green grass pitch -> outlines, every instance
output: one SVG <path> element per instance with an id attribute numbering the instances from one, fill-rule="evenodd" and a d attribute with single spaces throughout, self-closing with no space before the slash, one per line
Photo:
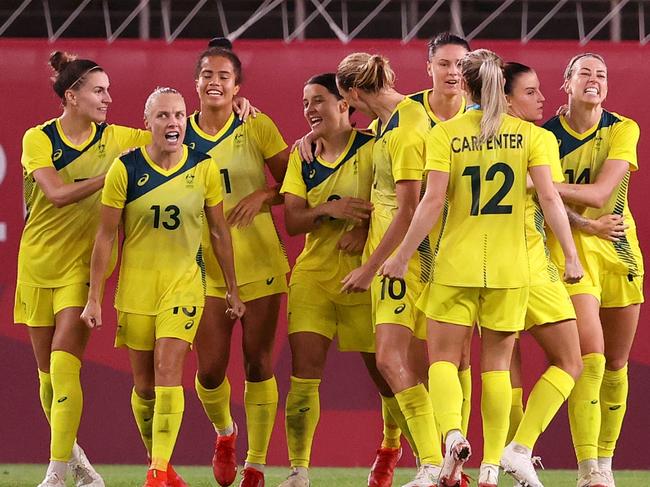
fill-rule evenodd
<path id="1" fill-rule="evenodd" d="M 312 487 L 362 487 L 366 485 L 368 470 L 364 468 L 314 468 L 311 473 Z M 0 487 L 34 487 L 42 480 L 46 465 L 0 464 Z M 118 465 L 98 465 L 97 469 L 104 477 L 107 487 L 138 487 L 143 484 L 146 471 L 146 466 Z M 212 476 L 210 467 L 178 466 L 177 470 L 185 479 L 191 487 L 212 487 L 217 485 Z M 575 471 L 542 471 L 539 476 L 546 487 L 572 487 L 576 486 Z M 650 471 L 621 471 L 616 473 L 617 487 L 650 487 Z M 269 467 L 266 474 L 266 487 L 276 487 L 287 475 L 289 469 L 278 467 Z M 397 487 L 409 481 L 415 473 L 415 469 L 398 469 L 393 485 Z M 514 484 L 508 479 L 502 479 L 499 485 L 510 487 Z M 477 480 L 477 472 L 471 469 L 468 473 Z M 237 486 L 239 479 L 232 485 Z M 74 485 L 69 481 L 68 486 Z M 475 480 L 472 485 L 477 485 Z"/>

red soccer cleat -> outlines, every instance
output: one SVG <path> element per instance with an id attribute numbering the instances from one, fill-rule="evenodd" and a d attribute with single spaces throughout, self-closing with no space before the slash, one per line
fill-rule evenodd
<path id="1" fill-rule="evenodd" d="M 167 469 L 167 483 L 168 487 L 189 487 L 182 477 L 175 471 L 169 462 Z"/>
<path id="2" fill-rule="evenodd" d="M 237 473 L 236 451 L 235 447 L 238 431 L 236 423 L 233 423 L 234 430 L 232 434 L 227 436 L 218 435 L 215 444 L 215 448 L 212 462 L 214 478 L 221 487 L 226 487 L 232 484 L 235 480 Z"/>
<path id="3" fill-rule="evenodd" d="M 238 487 L 264 487 L 265 485 L 264 473 L 258 470 L 251 467 L 243 468 L 242 475 L 243 477 Z"/>
<path id="4" fill-rule="evenodd" d="M 370 471 L 368 478 L 368 487 L 391 487 L 395 468 L 402 455 L 402 448 L 379 448 L 375 459 Z"/>
<path id="5" fill-rule="evenodd" d="M 472 478 L 468 475 L 463 472 L 462 471 L 461 476 L 460 487 L 470 487 L 471 482 Z"/>
<path id="6" fill-rule="evenodd" d="M 170 487 L 170 484 L 167 483 L 167 472 L 153 469 L 148 469 L 146 479 L 143 487 Z"/>

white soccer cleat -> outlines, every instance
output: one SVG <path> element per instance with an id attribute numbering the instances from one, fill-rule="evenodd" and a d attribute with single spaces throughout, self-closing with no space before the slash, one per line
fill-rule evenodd
<path id="1" fill-rule="evenodd" d="M 310 487 L 311 484 L 308 476 L 306 472 L 297 469 L 293 469 L 291 474 L 287 478 L 286 480 L 281 483 L 278 487 Z"/>
<path id="2" fill-rule="evenodd" d="M 439 487 L 449 487 L 461 485 L 462 479 L 462 470 L 464 463 L 471 457 L 471 447 L 468 441 L 460 434 L 459 437 L 446 451 L 442 467 L 439 478 Z"/>
<path id="3" fill-rule="evenodd" d="M 532 458 L 526 448 L 514 443 L 509 443 L 504 450 L 500 462 L 504 472 L 510 475 L 524 487 L 544 487 L 538 477 L 534 467 L 534 463 L 538 457 Z"/>
<path id="4" fill-rule="evenodd" d="M 56 472 L 51 471 L 47 473 L 45 479 L 36 487 L 66 487 L 65 480 L 59 476 Z"/>
<path id="5" fill-rule="evenodd" d="M 577 481 L 577 487 L 609 487 L 609 482 L 606 476 L 602 474 L 599 470 L 595 469 L 591 469 L 589 472 L 579 477 Z"/>
<path id="6" fill-rule="evenodd" d="M 424 464 L 419 467 L 416 475 L 413 481 L 403 485 L 402 487 L 437 487 L 438 483 L 439 476 L 441 471 L 441 467 L 433 465 L 428 464 Z"/>
<path id="7" fill-rule="evenodd" d="M 608 483 L 607 484 L 608 487 L 616 487 L 615 481 L 613 473 L 611 469 L 606 469 L 601 467 L 600 470 L 600 474 L 605 478 Z"/>
<path id="8" fill-rule="evenodd" d="M 72 452 L 72 456 L 68 464 L 68 469 L 72 475 L 76 487 L 105 487 L 105 484 L 102 478 L 96 471 L 91 464 L 82 448 L 75 442 Z"/>
<path id="9" fill-rule="evenodd" d="M 497 465 L 487 464 L 481 464 L 480 466 L 478 486 L 481 487 L 497 487 L 498 484 L 499 468 Z"/>

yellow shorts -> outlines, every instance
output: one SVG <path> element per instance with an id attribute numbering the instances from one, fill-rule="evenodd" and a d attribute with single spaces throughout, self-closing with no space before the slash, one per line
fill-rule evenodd
<path id="1" fill-rule="evenodd" d="M 636 276 L 606 273 L 603 272 L 599 269 L 590 268 L 585 273 L 584 278 L 578 283 L 565 285 L 570 296 L 581 294 L 588 294 L 597 298 L 603 308 L 608 308 L 623 307 L 644 302 L 643 289 L 643 276 Z"/>
<path id="2" fill-rule="evenodd" d="M 416 302 L 425 284 L 420 283 L 419 278 L 415 278 L 409 270 L 405 279 L 392 279 L 381 276 L 375 276 L 371 284 L 372 320 L 375 326 L 382 324 L 397 324 L 409 328 L 418 339 L 426 339 L 426 318 L 416 306 Z"/>
<path id="3" fill-rule="evenodd" d="M 568 293 L 562 281 L 558 280 L 557 281 L 535 286 L 530 286 L 529 291 L 528 306 L 526 311 L 525 326 L 526 330 L 536 325 L 540 325 L 576 319 L 574 308 Z"/>
<path id="4" fill-rule="evenodd" d="M 154 351 L 155 340 L 162 338 L 176 338 L 192 344 L 196 334 L 203 311 L 203 307 L 178 307 L 161 312 L 157 315 L 144 315 L 118 311 L 118 326 L 115 341 L 115 347 L 127 347 L 134 350 L 145 351 Z"/>
<path id="5" fill-rule="evenodd" d="M 506 289 L 474 288 L 450 286 L 434 283 L 429 283 L 425 288 L 417 304 L 427 317 L 436 321 L 466 326 L 473 326 L 476 322 L 480 327 L 496 331 L 515 332 L 524 329 L 529 287 Z"/>
<path id="6" fill-rule="evenodd" d="M 238 287 L 240 299 L 245 303 L 249 301 L 276 294 L 287 293 L 288 289 L 286 275 L 275 276 L 255 282 L 244 284 Z M 225 299 L 228 288 L 224 287 L 208 286 L 206 292 L 207 296 Z"/>
<path id="7" fill-rule="evenodd" d="M 369 293 L 357 294 L 352 303 L 345 303 L 346 297 L 329 292 L 313 281 L 301 280 L 297 282 L 292 282 L 289 288 L 288 303 L 288 333 L 311 332 L 319 334 L 333 340 L 337 335 L 338 349 L 347 352 L 352 351 L 374 353 L 375 349 L 375 337 L 371 319 L 372 313 Z"/>
<path id="8" fill-rule="evenodd" d="M 75 307 L 83 308 L 87 301 L 89 286 L 83 282 L 55 288 L 45 288 L 35 287 L 24 284 L 17 284 L 15 297 L 14 318 L 14 323 L 22 323 L 32 327 L 49 327 L 55 325 L 55 315 L 60 311 L 66 308 Z"/>

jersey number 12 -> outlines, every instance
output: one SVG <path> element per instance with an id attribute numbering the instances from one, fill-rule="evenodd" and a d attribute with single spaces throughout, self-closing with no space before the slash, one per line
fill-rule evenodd
<path id="1" fill-rule="evenodd" d="M 479 211 L 481 187 L 480 166 L 466 166 L 461 176 L 469 176 L 471 181 L 472 199 L 470 214 L 473 216 L 489 214 L 512 214 L 512 205 L 503 205 L 499 203 L 506 197 L 513 185 L 515 178 L 512 168 L 503 162 L 498 162 L 489 167 L 485 175 L 485 181 L 493 181 L 498 173 L 503 174 L 504 179 L 502 185 L 489 201 Z"/>

